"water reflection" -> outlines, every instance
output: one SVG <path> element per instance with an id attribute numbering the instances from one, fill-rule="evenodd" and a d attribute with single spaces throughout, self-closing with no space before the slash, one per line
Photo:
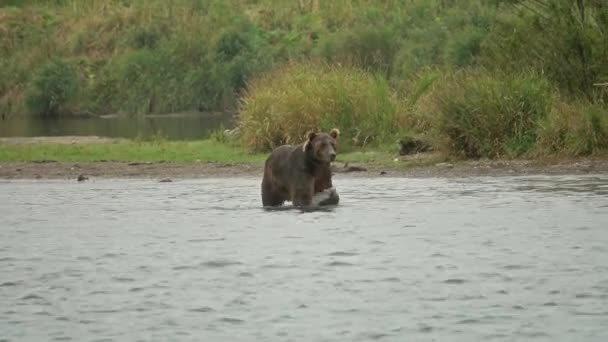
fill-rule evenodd
<path id="1" fill-rule="evenodd" d="M 73 135 L 80 136 L 90 135 L 106 137 L 125 138 L 149 138 L 156 135 L 162 135 L 174 140 L 190 140 L 207 138 L 211 132 L 222 125 L 227 128 L 233 126 L 233 115 L 229 113 L 184 113 L 180 114 L 152 115 L 141 118 L 131 118 L 123 116 L 109 116 L 94 118 L 31 119 L 15 119 L 7 121 L 0 121 L 0 137 L 7 137 L 20 136 L 24 137 Z"/>

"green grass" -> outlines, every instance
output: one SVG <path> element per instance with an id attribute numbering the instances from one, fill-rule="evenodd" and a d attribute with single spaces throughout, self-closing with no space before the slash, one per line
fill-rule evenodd
<path id="1" fill-rule="evenodd" d="M 213 163 L 230 164 L 262 164 L 269 153 L 250 153 L 241 147 L 209 139 L 197 141 L 122 141 L 114 143 L 58 144 L 47 143 L 41 144 L 0 144 L 0 162 L 27 162 L 46 161 L 69 162 L 98 162 L 102 161 L 135 162 Z M 396 151 L 392 152 L 386 147 L 359 149 L 343 153 L 339 153 L 337 163 L 338 167 L 347 162 L 351 163 L 387 167 L 393 167 L 400 164 L 394 162 Z M 408 164 L 422 164 L 417 162 Z"/>
<path id="2" fill-rule="evenodd" d="M 264 161 L 265 155 L 261 154 L 250 154 L 239 148 L 209 140 L 202 141 L 142 142 L 131 141 L 106 144 L 84 144 L 80 145 L 54 144 L 0 144 L 0 162 L 39 161 L 46 160 L 80 162 L 113 161 L 130 162 L 168 162 L 191 163 L 196 162 L 219 163 L 255 163 Z"/>

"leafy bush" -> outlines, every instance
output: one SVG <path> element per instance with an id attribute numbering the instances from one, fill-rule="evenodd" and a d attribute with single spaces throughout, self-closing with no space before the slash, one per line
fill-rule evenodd
<path id="1" fill-rule="evenodd" d="M 257 78 L 250 83 L 248 90 L 243 98 L 239 116 L 239 126 L 241 131 L 243 144 L 251 150 L 264 151 L 285 143 L 300 143 L 308 130 L 328 130 L 337 126 L 341 131 L 343 140 L 350 144 L 361 146 L 373 141 L 381 141 L 395 132 L 396 101 L 384 78 L 378 77 L 359 69 L 304 62 L 287 64 Z"/>
<path id="2" fill-rule="evenodd" d="M 451 152 L 469 157 L 500 157 L 505 155 L 516 156 L 529 151 L 536 141 L 539 120 L 545 118 L 550 110 L 553 96 L 551 87 L 546 80 L 529 74 L 492 74 L 482 71 L 476 70 L 451 73 L 435 81 L 431 90 L 418 101 L 416 110 L 434 124 L 435 128 L 439 134 L 447 139 L 448 148 Z"/>
<path id="3" fill-rule="evenodd" d="M 608 149 L 608 115 L 605 109 L 597 105 L 593 105 L 585 102 L 579 102 L 571 104 L 560 102 L 552 110 L 550 114 L 546 119 L 542 121 L 541 128 L 539 132 L 539 151 L 549 154 L 560 154 L 576 156 L 593 154 Z"/>
<path id="4" fill-rule="evenodd" d="M 373 71 L 381 72 L 385 75 L 389 75 L 399 46 L 399 37 L 397 33 L 391 30 L 386 26 L 379 26 L 363 26 L 331 35 L 321 41 L 318 53 L 328 62 L 347 64 Z"/>
<path id="5" fill-rule="evenodd" d="M 225 30 L 220 36 L 216 44 L 215 51 L 215 56 L 217 79 L 222 79 L 228 87 L 237 92 L 245 87 L 247 79 L 254 73 L 264 71 L 272 66 L 272 57 L 268 52 L 269 48 L 261 32 L 257 27 L 247 20 L 238 18 L 233 25 Z"/>
<path id="6" fill-rule="evenodd" d="M 514 16 L 510 11 L 498 17 L 490 34 L 481 45 L 484 55 L 484 66 L 505 70 L 523 71 L 531 67 L 542 72 L 564 92 L 577 96 L 582 95 L 590 99 L 597 95 L 605 102 L 608 102 L 608 96 L 592 84 L 605 81 L 608 76 L 608 29 L 608 10 L 605 1 L 583 0 L 579 1 L 563 0 L 542 0 L 538 1 L 526 0 L 509 0 L 511 3 L 522 4 Z"/>
<path id="7" fill-rule="evenodd" d="M 69 110 L 68 107 L 69 101 L 73 99 L 76 95 L 78 90 L 78 80 L 77 75 L 73 67 L 65 61 L 59 59 L 55 59 L 46 64 L 35 73 L 26 96 L 26 101 L 27 107 L 32 114 L 43 116 L 55 116 Z"/>
<path id="8" fill-rule="evenodd" d="M 446 61 L 450 64 L 459 67 L 465 67 L 474 64 L 476 57 L 480 54 L 481 50 L 480 46 L 486 33 L 478 29 L 471 29 L 457 33 L 449 42 L 446 53 L 447 54 Z"/>

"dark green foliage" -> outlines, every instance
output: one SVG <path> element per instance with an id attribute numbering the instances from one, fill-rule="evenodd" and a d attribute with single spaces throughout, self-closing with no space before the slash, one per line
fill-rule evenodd
<path id="1" fill-rule="evenodd" d="M 218 83 L 218 87 L 223 88 L 227 87 L 232 91 L 238 91 L 244 88 L 249 76 L 255 73 L 268 70 L 272 64 L 272 56 L 269 55 L 269 47 L 261 31 L 253 24 L 247 20 L 239 18 L 234 25 L 225 30 L 220 36 L 215 47 L 215 80 L 223 80 L 224 84 Z"/>
<path id="2" fill-rule="evenodd" d="M 400 39 L 397 33 L 385 26 L 373 26 L 361 26 L 350 30 L 329 35 L 319 43 L 319 53 L 326 61 L 336 63 L 349 64 L 372 71 L 380 72 L 386 76 L 390 76 L 391 69 L 397 52 L 399 48 Z"/>
<path id="3" fill-rule="evenodd" d="M 45 65 L 35 73 L 27 93 L 26 102 L 28 108 L 32 114 L 43 116 L 56 116 L 62 114 L 63 111 L 68 111 L 68 103 L 76 96 L 78 89 L 78 82 L 77 75 L 73 67 L 69 64 L 62 60 L 55 59 Z"/>
<path id="4" fill-rule="evenodd" d="M 541 70 L 564 91 L 572 95 L 583 96 L 592 99 L 599 95 L 605 103 L 608 99 L 594 84 L 608 80 L 608 18 L 608 5 L 605 1 L 585 0 L 576 1 L 568 0 L 541 0 L 535 1 L 522 0 L 518 1 L 504 1 L 514 6 L 516 15 L 500 15 L 490 37 L 482 44 L 486 51 L 485 66 L 510 70 L 521 70 L 531 67 Z"/>
<path id="5" fill-rule="evenodd" d="M 537 130 L 539 121 L 547 117 L 553 103 L 551 86 L 544 80 L 533 75 L 515 74 L 506 74 L 494 75 L 484 72 L 477 71 L 473 72 L 460 72 L 444 77 L 434 84 L 434 88 L 419 105 L 418 110 L 435 122 L 436 129 L 440 135 L 448 139 L 448 147 L 452 152 L 461 153 L 468 157 L 482 157 L 519 156 L 532 148 L 537 138 Z"/>

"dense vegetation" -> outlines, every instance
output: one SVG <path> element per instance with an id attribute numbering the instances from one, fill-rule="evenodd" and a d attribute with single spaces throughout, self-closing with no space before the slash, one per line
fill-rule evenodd
<path id="1" fill-rule="evenodd" d="M 2 117 L 28 114 L 43 116 L 116 113 L 139 114 L 193 110 L 238 110 L 243 144 L 253 150 L 262 151 L 280 143 L 299 140 L 307 130 L 340 127 L 346 142 L 355 146 L 389 143 L 406 134 L 426 134 L 438 148 L 456 155 L 497 157 L 552 153 L 575 155 L 596 153 L 608 148 L 608 2 L 595 0 L 138 0 L 4 0 L 0 9 L 0 113 Z"/>

